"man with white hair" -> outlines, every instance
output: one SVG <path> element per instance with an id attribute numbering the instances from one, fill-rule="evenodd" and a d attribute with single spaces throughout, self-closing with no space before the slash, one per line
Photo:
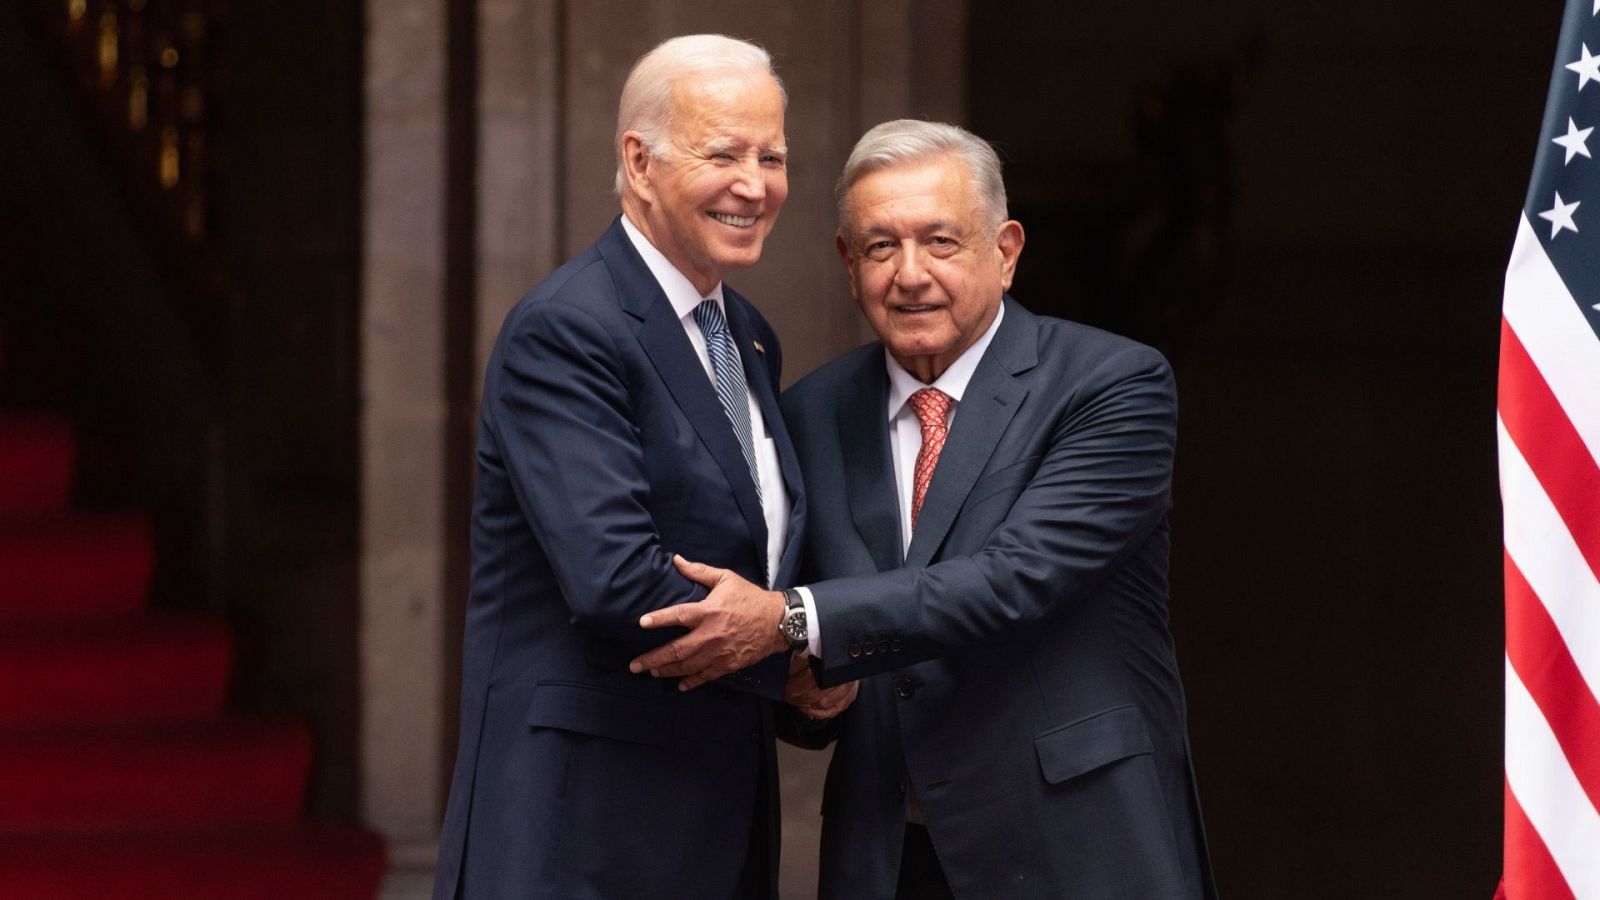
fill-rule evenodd
<path id="1" fill-rule="evenodd" d="M 435 898 L 775 898 L 777 807 L 771 702 L 785 695 L 787 646 L 692 694 L 627 670 L 629 659 L 670 636 L 639 627 L 640 615 L 665 604 L 700 600 L 707 592 L 674 570 L 673 551 L 712 561 L 760 585 L 789 584 L 797 568 L 804 503 L 796 457 L 776 404 L 781 360 L 778 339 L 753 306 L 721 282 L 728 272 L 754 264 L 787 196 L 783 89 L 761 48 L 720 35 L 669 39 L 639 60 L 622 89 L 616 138 L 621 215 L 597 242 L 537 285 L 506 317 L 485 376 L 472 533 L 472 590 L 466 617 L 459 752 L 440 842 Z M 736 607 L 723 611 L 735 623 L 752 612 Z"/>
<path id="2" fill-rule="evenodd" d="M 858 900 L 1058 900 L 1199 900 L 1215 896 L 1190 758 L 1184 697 L 1167 620 L 1168 513 L 1176 432 L 1176 398 L 1171 370 L 1159 353 L 1136 342 L 1070 322 L 1033 315 L 1007 295 L 1024 242 L 1022 225 L 1008 218 L 999 159 L 986 142 L 955 126 L 904 119 L 875 127 L 859 141 L 838 184 L 838 246 L 856 303 L 880 339 L 812 373 L 784 394 L 782 405 L 808 485 L 807 537 L 798 590 L 770 592 L 714 566 L 679 562 L 681 572 L 715 588 L 705 602 L 651 612 L 652 627 L 690 625 L 695 630 L 635 659 L 634 666 L 693 688 L 745 660 L 720 648 L 740 643 L 700 624 L 703 608 L 737 601 L 783 617 L 790 634 L 804 634 L 821 684 L 862 681 L 856 702 L 831 722 L 801 724 L 800 735 L 821 744 L 838 737 L 823 800 L 822 897 Z M 752 658 L 782 646 L 754 627 L 745 636 Z"/>

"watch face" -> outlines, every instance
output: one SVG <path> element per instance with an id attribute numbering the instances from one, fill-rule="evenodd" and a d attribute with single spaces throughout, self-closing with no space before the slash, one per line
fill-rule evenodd
<path id="1" fill-rule="evenodd" d="M 807 639 L 807 625 L 804 608 L 790 610 L 783 618 L 781 624 L 781 631 L 792 641 L 801 642 Z"/>

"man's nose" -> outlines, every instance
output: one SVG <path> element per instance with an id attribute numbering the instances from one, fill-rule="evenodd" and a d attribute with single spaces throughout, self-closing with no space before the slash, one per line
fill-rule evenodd
<path id="1" fill-rule="evenodd" d="M 737 178 L 730 189 L 739 198 L 751 201 L 759 201 L 765 198 L 767 190 L 766 177 L 759 160 L 748 160 L 740 164 Z"/>
<path id="2" fill-rule="evenodd" d="M 894 284 L 902 290 L 913 290 L 927 284 L 930 278 L 921 248 L 914 242 L 908 242 L 899 255 L 899 263 L 895 271 Z"/>

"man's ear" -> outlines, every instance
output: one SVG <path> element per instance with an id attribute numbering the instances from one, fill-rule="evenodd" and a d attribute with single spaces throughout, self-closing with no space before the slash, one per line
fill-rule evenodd
<path id="1" fill-rule="evenodd" d="M 638 132 L 630 130 L 623 134 L 621 156 L 625 178 L 631 193 L 643 200 L 651 203 L 655 202 L 652 179 L 652 166 L 655 161 L 647 144 Z"/>
<path id="2" fill-rule="evenodd" d="M 1001 225 L 996 238 L 997 250 L 1001 255 L 1002 273 L 1002 290 L 1010 290 L 1016 268 L 1025 240 L 1024 232 L 1020 223 L 1015 220 L 1008 220 Z"/>
<path id="3" fill-rule="evenodd" d="M 852 299 L 857 299 L 856 295 L 855 260 L 850 253 L 849 246 L 842 231 L 835 234 L 835 246 L 846 271 L 851 293 Z"/>

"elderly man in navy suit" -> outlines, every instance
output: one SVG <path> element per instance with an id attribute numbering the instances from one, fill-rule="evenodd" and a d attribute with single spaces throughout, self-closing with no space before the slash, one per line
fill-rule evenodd
<path id="1" fill-rule="evenodd" d="M 1149 347 L 1078 324 L 1033 315 L 1006 295 L 1025 239 L 1020 223 L 1008 219 L 1000 163 L 987 143 L 952 125 L 903 120 L 874 127 L 856 146 L 839 181 L 839 248 L 856 302 L 880 339 L 816 371 L 785 394 L 782 403 L 809 488 L 800 590 L 764 591 L 721 567 L 678 561 L 685 574 L 715 588 L 706 603 L 736 596 L 781 620 L 790 639 L 807 644 L 820 684 L 862 680 L 856 703 L 830 722 L 796 721 L 795 738 L 820 743 L 838 737 L 824 798 L 822 895 L 839 898 L 1072 898 L 1076 900 L 1176 900 L 1214 896 L 1187 736 L 1185 704 L 1167 621 L 1168 512 L 1176 423 L 1176 394 L 1167 361 Z M 691 689 L 752 657 L 782 648 L 753 618 L 743 654 L 725 634 L 701 628 L 640 656 L 633 665 Z M 691 604 L 650 614 L 651 626 L 695 625 L 707 615 Z"/>
<path id="2" fill-rule="evenodd" d="M 697 35 L 668 40 L 637 62 L 622 91 L 616 137 L 621 215 L 598 241 L 536 286 L 507 316 L 490 360 L 484 386 L 472 531 L 472 590 L 466 618 L 459 750 L 440 842 L 435 898 L 775 898 L 777 829 L 772 702 L 783 698 L 788 672 L 787 645 L 732 668 L 715 685 L 688 695 L 628 669 L 630 659 L 672 635 L 639 627 L 642 612 L 692 600 L 734 626 L 748 624 L 756 608 L 723 602 L 674 570 L 671 550 L 707 561 L 760 585 L 788 585 L 797 571 L 805 507 L 800 470 L 777 404 L 781 352 L 777 338 L 754 307 L 722 282 L 728 272 L 754 264 L 787 196 L 783 89 L 760 47 L 720 36 Z M 775 616 L 758 624 L 776 634 Z"/>

